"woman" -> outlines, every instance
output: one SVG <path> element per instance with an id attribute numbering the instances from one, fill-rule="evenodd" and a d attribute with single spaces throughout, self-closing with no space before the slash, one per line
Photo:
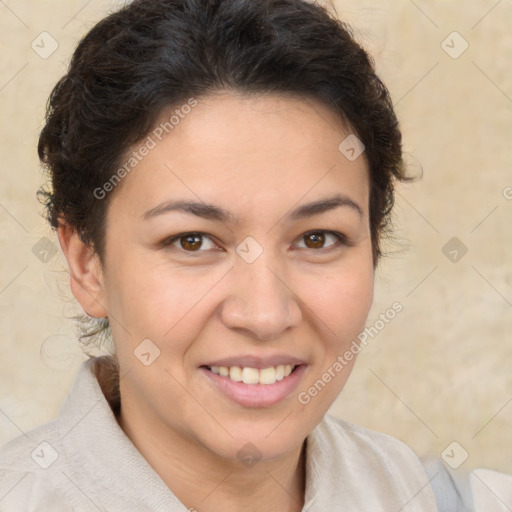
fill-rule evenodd
<path id="1" fill-rule="evenodd" d="M 434 492 L 442 476 L 448 484 L 437 496 L 441 504 L 453 484 L 439 469 L 429 477 L 416 456 L 400 442 L 325 414 L 350 376 L 372 299 L 374 272 L 393 199 L 393 181 L 405 179 L 399 128 L 388 92 L 375 73 L 371 60 L 344 25 L 318 6 L 301 0 L 136 0 L 97 24 L 76 48 L 69 70 L 52 91 L 45 125 L 39 139 L 39 154 L 51 177 L 51 190 L 45 193 L 48 215 L 69 264 L 71 290 L 89 317 L 112 336 L 114 356 L 91 359 L 83 366 L 58 419 L 6 445 L 0 454 L 0 511 L 145 511 L 316 511 L 325 510 L 438 511 Z"/>

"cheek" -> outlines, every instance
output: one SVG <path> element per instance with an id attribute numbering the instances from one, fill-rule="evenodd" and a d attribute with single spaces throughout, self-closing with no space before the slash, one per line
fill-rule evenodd
<path id="1" fill-rule="evenodd" d="M 306 304 L 314 312 L 313 318 L 316 325 L 318 335 L 313 351 L 316 363 L 309 377 L 300 391 L 297 398 L 302 407 L 312 403 L 319 418 L 328 410 L 343 388 L 351 373 L 359 351 L 353 345 L 358 342 L 357 337 L 364 329 L 373 298 L 373 265 L 359 265 L 347 270 L 339 269 L 323 281 L 323 287 L 313 287 L 311 282 L 305 285 L 310 291 L 309 298 Z M 313 409 L 309 410 L 308 414 L 312 413 Z"/>
<path id="2" fill-rule="evenodd" d="M 176 352 L 180 350 L 177 333 L 185 326 L 190 338 L 196 330 L 200 330 L 201 320 L 196 313 L 201 312 L 203 317 L 207 316 L 205 309 L 208 303 L 207 296 L 221 276 L 219 272 L 201 273 L 190 269 L 178 270 L 133 259 L 119 264 L 110 272 L 106 288 L 109 293 L 107 298 L 109 314 L 116 320 L 111 322 L 113 330 L 118 331 L 118 339 L 125 340 L 129 331 L 131 339 L 130 346 L 145 338 L 153 339 L 159 346 L 163 346 L 165 341 L 171 339 Z M 116 323 L 126 329 L 116 328 Z"/>
<path id="3" fill-rule="evenodd" d="M 132 349 L 145 338 L 152 339 L 169 353 L 169 340 L 172 340 L 172 351 L 176 356 L 186 350 L 188 341 L 198 335 L 225 296 L 230 294 L 229 276 L 225 276 L 226 268 L 222 266 L 206 271 L 200 268 L 175 268 L 150 262 L 144 257 L 130 256 L 126 254 L 110 266 L 106 281 L 107 303 L 114 339 L 123 340 L 122 346 Z M 296 299 L 303 310 L 303 317 L 311 316 L 311 320 L 324 339 L 324 350 L 328 350 L 326 343 L 337 349 L 344 343 L 348 343 L 363 329 L 372 300 L 373 290 L 373 266 L 358 254 L 337 267 L 299 267 L 288 274 L 290 288 L 297 294 Z"/>
<path id="4" fill-rule="evenodd" d="M 366 321 L 368 313 L 372 303 L 373 297 L 373 288 L 374 284 L 373 277 L 373 268 L 369 266 L 367 269 L 363 267 L 354 269 L 342 280 L 335 281 L 336 285 L 332 293 L 338 296 L 341 310 L 338 310 L 338 316 L 342 322 L 353 323 L 360 329 L 362 329 Z"/>
<path id="5" fill-rule="evenodd" d="M 358 265 L 335 270 L 320 279 L 309 276 L 301 277 L 304 302 L 318 318 L 318 323 L 323 324 L 325 331 L 330 334 L 329 338 L 333 345 L 341 345 L 348 342 L 363 329 L 373 300 L 373 267 L 369 265 Z"/>

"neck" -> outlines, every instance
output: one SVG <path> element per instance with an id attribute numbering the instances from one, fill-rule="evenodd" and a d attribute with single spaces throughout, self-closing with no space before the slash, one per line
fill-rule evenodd
<path id="1" fill-rule="evenodd" d="M 270 510 L 279 510 L 285 512 L 301 512 L 304 504 L 306 441 L 282 458 L 270 460 L 260 460 L 251 467 L 242 466 L 238 461 L 230 460 L 219 456 L 192 437 L 165 427 L 152 425 L 151 435 L 147 435 L 147 417 L 138 417 L 137 413 L 123 402 L 118 419 L 120 426 L 159 476 L 180 501 L 191 511 L 204 512 L 264 512 Z"/>

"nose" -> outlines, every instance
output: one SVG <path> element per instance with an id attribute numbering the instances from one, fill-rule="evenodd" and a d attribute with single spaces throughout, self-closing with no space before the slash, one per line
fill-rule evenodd
<path id="1" fill-rule="evenodd" d="M 250 264 L 240 259 L 231 275 L 232 282 L 229 295 L 222 304 L 221 311 L 221 318 L 226 327 L 244 332 L 252 337 L 262 341 L 276 339 L 285 331 L 299 325 L 302 319 L 302 314 L 299 301 L 287 280 L 285 274 L 273 268 L 269 260 L 262 257 Z"/>

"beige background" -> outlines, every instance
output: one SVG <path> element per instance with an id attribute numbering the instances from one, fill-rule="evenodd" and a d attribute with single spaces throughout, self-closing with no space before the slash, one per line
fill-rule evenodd
<path id="1" fill-rule="evenodd" d="M 512 190 L 512 143 L 512 73 L 511 0 L 436 1 L 432 0 L 342 1 L 335 3 L 340 17 L 352 23 L 360 39 L 374 55 L 380 72 L 391 90 L 405 137 L 405 147 L 413 171 L 423 168 L 423 179 L 412 185 L 400 186 L 395 214 L 395 242 L 387 248 L 393 253 L 382 262 L 378 271 L 375 302 L 369 325 L 395 301 L 400 301 L 405 309 L 367 345 L 347 386 L 331 410 L 335 415 L 402 439 L 420 455 L 439 454 L 454 440 L 470 454 L 460 471 L 482 466 L 512 472 L 512 283 L 511 260 Z M 5 0 L 0 3 L 0 141 L 1 145 L 0 250 L 0 443 L 55 416 L 82 358 L 69 317 L 74 310 L 60 251 L 44 264 L 32 251 L 42 236 L 57 241 L 44 223 L 34 194 L 42 180 L 35 148 L 47 97 L 54 83 L 63 74 L 72 50 L 85 32 L 117 3 L 104 0 Z M 470 46 L 455 60 L 443 50 L 442 41 L 456 30 Z M 31 41 L 40 42 L 44 30 L 58 42 L 58 49 L 44 60 L 31 47 Z M 469 249 L 455 264 L 444 255 L 441 248 L 455 235 Z M 446 42 L 456 53 L 464 42 L 451 35 Z"/>

